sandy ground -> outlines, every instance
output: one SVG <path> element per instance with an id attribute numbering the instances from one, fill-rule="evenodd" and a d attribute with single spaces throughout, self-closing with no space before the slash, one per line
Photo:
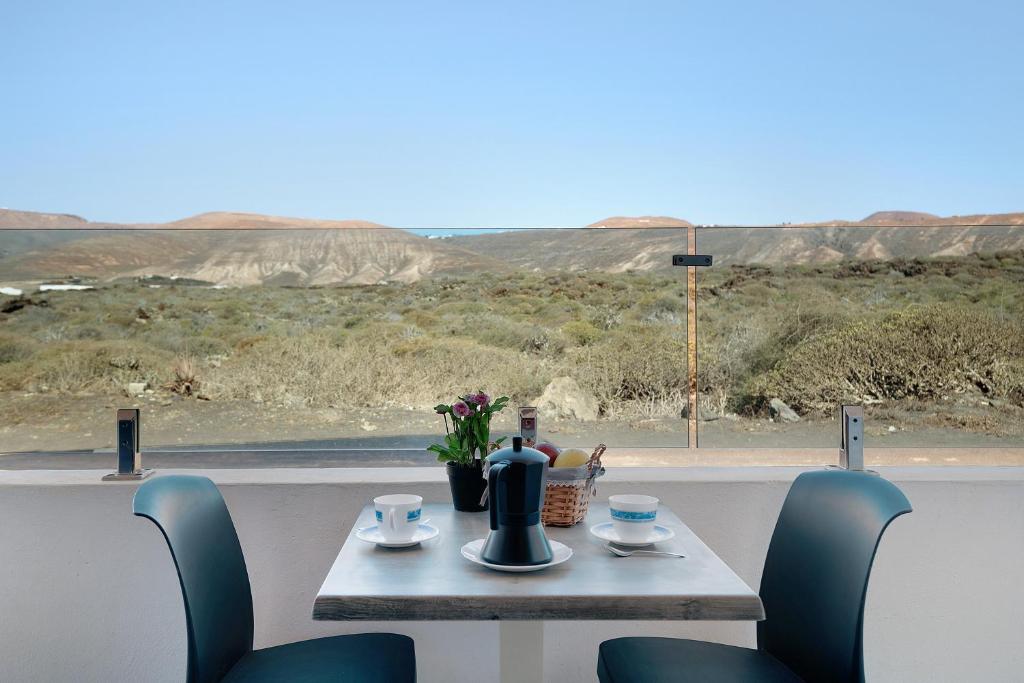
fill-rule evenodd
<path id="1" fill-rule="evenodd" d="M 0 393 L 0 469 L 112 467 L 115 413 L 116 408 L 138 407 L 142 411 L 144 451 L 148 465 L 166 467 L 352 467 L 436 464 L 433 455 L 423 450 L 443 432 L 443 422 L 429 411 L 397 409 L 359 411 L 235 402 L 209 402 L 156 393 L 141 397 L 66 396 Z M 685 449 L 689 437 L 685 419 L 605 420 L 593 423 L 542 422 L 542 436 L 562 446 L 590 448 L 601 442 L 612 445 L 604 461 L 609 465 L 810 465 L 833 461 L 838 442 L 838 423 L 830 420 L 803 420 L 793 425 L 753 419 L 721 419 L 699 423 L 699 449 Z M 1024 425 L 1009 425 L 996 434 L 906 422 L 898 425 L 869 421 L 866 443 L 875 465 L 956 464 L 1024 465 Z M 493 429 L 495 434 L 514 432 L 514 412 L 499 417 Z"/>

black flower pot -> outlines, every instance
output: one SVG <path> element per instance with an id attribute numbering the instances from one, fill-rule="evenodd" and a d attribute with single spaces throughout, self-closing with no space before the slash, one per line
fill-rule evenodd
<path id="1" fill-rule="evenodd" d="M 486 479 L 484 478 L 482 465 L 478 459 L 474 465 L 462 465 L 452 462 L 445 463 L 449 480 L 454 508 L 458 511 L 477 512 L 487 510 L 487 504 L 481 505 L 480 502 L 487 485 Z"/>

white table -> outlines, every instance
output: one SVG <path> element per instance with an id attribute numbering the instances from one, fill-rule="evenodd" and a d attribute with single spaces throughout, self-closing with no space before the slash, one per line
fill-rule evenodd
<path id="1" fill-rule="evenodd" d="M 472 563 L 461 556 L 460 548 L 467 542 L 488 535 L 488 513 L 456 513 L 449 503 L 424 505 L 423 515 L 442 531 L 438 537 L 407 549 L 383 549 L 356 539 L 354 529 L 376 523 L 371 505 L 361 512 L 315 599 L 312 617 L 317 620 L 500 620 L 500 670 L 503 683 L 542 681 L 543 629 L 533 622 L 549 619 L 574 620 L 763 620 L 763 607 L 757 594 L 664 505 L 659 508 L 658 523 L 673 529 L 676 537 L 653 548 L 685 553 L 685 559 L 662 557 L 615 557 L 588 531 L 591 524 L 609 520 L 607 505 L 594 502 L 585 521 L 571 528 L 546 527 L 548 536 L 569 546 L 575 551 L 569 562 L 537 572 L 518 574 L 496 572 Z"/>

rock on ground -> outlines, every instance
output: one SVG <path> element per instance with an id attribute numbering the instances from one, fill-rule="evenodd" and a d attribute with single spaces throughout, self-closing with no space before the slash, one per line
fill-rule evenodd
<path id="1" fill-rule="evenodd" d="M 538 400 L 537 406 L 539 414 L 543 417 L 554 419 L 571 419 L 581 421 L 592 421 L 598 419 L 599 409 L 599 403 L 595 396 L 581 387 L 575 379 L 568 377 L 557 377 L 550 382 Z"/>
<path id="2" fill-rule="evenodd" d="M 772 398 L 769 403 L 769 409 L 772 417 L 783 422 L 796 422 L 800 420 L 799 415 L 782 400 L 777 398 Z"/>

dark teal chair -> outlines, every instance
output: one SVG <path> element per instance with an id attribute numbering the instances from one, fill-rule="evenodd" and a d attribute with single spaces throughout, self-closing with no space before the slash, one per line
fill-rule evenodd
<path id="1" fill-rule="evenodd" d="M 308 683 L 328 681 L 395 683 L 415 681 L 414 642 L 406 636 L 382 633 L 337 636 L 293 643 L 254 651 L 251 590 L 245 562 L 231 517 L 217 487 L 206 477 L 173 475 L 156 477 L 140 486 L 133 500 L 133 513 L 151 520 L 161 529 L 174 559 L 184 599 L 188 646 L 187 683 L 213 683 L 219 681 L 282 681 Z"/>
<path id="2" fill-rule="evenodd" d="M 767 619 L 757 624 L 757 650 L 683 639 L 631 637 L 605 641 L 599 647 L 598 676 L 601 683 L 662 683 L 736 681 L 765 683 L 786 681 L 861 683 L 864 679 L 862 634 L 865 598 L 870 571 L 882 533 L 893 519 L 912 510 L 908 500 L 895 485 L 869 473 L 837 470 L 804 473 L 795 480 L 784 503 L 766 556 L 760 591 Z"/>

